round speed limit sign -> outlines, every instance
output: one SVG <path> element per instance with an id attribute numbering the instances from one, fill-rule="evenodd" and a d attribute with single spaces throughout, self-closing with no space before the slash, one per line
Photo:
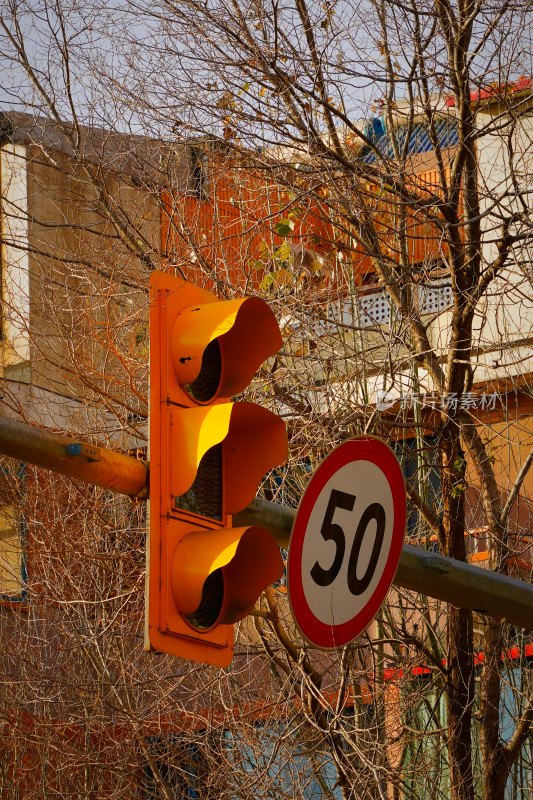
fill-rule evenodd
<path id="1" fill-rule="evenodd" d="M 385 599 L 398 566 L 406 525 L 406 498 L 404 480 L 400 466 L 392 450 L 382 440 L 367 436 L 346 441 L 330 453 L 314 473 L 304 493 L 297 511 L 290 542 L 287 567 L 289 600 L 294 619 L 304 637 L 316 647 L 327 649 L 342 647 L 363 632 Z"/>

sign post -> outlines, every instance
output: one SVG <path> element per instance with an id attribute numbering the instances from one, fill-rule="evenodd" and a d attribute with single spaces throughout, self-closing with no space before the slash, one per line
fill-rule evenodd
<path id="1" fill-rule="evenodd" d="M 361 634 L 378 611 L 390 588 L 400 559 L 406 523 L 406 494 L 401 468 L 391 448 L 379 439 L 365 435 L 345 442 L 332 451 L 316 470 L 305 491 L 297 511 L 290 543 L 287 568 L 289 601 L 294 619 L 303 636 L 314 646 L 324 649 L 332 649 L 344 646 Z"/>

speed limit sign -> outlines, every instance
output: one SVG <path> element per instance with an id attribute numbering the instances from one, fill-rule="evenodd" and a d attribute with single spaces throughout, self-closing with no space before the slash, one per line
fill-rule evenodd
<path id="1" fill-rule="evenodd" d="M 406 498 L 404 480 L 400 466 L 391 448 L 378 438 L 366 436 L 346 441 L 331 452 L 315 471 L 304 493 L 297 511 L 290 542 L 287 567 L 289 601 L 294 619 L 301 632 L 310 643 L 322 649 L 331 649 L 344 646 L 363 632 L 385 599 L 398 566 L 406 525 Z"/>

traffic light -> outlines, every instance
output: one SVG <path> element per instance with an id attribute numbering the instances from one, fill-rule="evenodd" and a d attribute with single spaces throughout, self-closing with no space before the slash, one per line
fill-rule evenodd
<path id="1" fill-rule="evenodd" d="M 161 271 L 153 272 L 150 281 L 150 535 L 147 550 L 147 648 L 219 666 L 228 666 L 233 656 L 233 624 L 250 613 L 264 588 L 282 576 L 283 564 L 279 549 L 269 532 L 259 526 L 232 528 L 231 515 L 245 508 L 254 497 L 263 474 L 286 459 L 287 445 L 285 426 L 278 416 L 254 403 L 230 401 L 247 386 L 263 361 L 281 347 L 281 336 L 275 317 L 266 303 L 256 297 L 222 301 L 209 292 Z"/>

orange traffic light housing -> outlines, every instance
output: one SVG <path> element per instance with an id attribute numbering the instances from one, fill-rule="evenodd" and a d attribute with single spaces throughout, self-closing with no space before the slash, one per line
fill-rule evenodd
<path id="1" fill-rule="evenodd" d="M 227 666 L 233 657 L 233 624 L 251 612 L 262 590 L 282 576 L 283 564 L 278 546 L 268 531 L 260 527 L 232 528 L 231 516 L 250 503 L 265 472 L 287 459 L 286 427 L 278 416 L 254 403 L 232 402 L 230 398 L 245 389 L 264 360 L 281 348 L 281 335 L 273 313 L 265 302 L 257 298 L 222 301 L 211 293 L 158 270 L 150 278 L 150 534 L 147 549 L 147 583 L 146 648 L 218 666 Z"/>

